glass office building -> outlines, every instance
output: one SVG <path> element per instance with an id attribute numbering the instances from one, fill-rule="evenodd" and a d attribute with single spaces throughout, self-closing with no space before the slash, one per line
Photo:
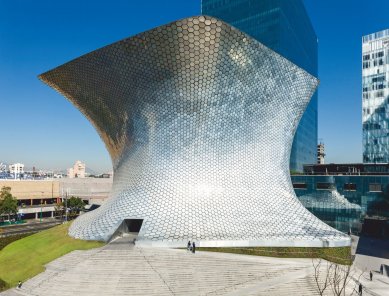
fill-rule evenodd
<path id="1" fill-rule="evenodd" d="M 301 0 L 202 0 L 202 14 L 213 16 L 225 21 L 248 34 L 270 48 L 288 59 L 311 74 L 317 77 L 318 73 L 318 67 L 317 63 L 318 49 L 317 38 L 303 4 Z M 290 161 L 290 170 L 303 171 L 303 164 L 316 163 L 317 135 L 317 121 L 318 97 L 316 92 L 312 98 L 301 120 L 294 139 Z"/>
<path id="2" fill-rule="evenodd" d="M 362 37 L 362 112 L 363 134 L 363 162 L 370 163 L 378 163 L 389 162 L 389 29 L 368 35 Z"/>
<path id="3" fill-rule="evenodd" d="M 346 232 L 350 229 L 355 233 L 361 232 L 363 222 L 365 217 L 374 217 L 389 218 L 389 175 L 372 175 L 368 176 L 356 175 L 296 175 L 291 177 L 296 194 L 305 207 L 320 219 L 339 230 Z"/>

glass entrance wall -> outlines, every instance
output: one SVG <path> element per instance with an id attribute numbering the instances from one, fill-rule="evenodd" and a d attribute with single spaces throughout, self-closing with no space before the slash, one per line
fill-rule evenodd
<path id="1" fill-rule="evenodd" d="M 389 217 L 389 176 L 385 175 L 377 176 L 353 176 L 349 175 L 333 176 L 318 175 L 314 176 L 310 175 L 296 175 L 291 177 L 296 194 L 305 207 L 319 218 L 328 224 L 342 231 L 347 231 L 349 226 L 353 231 L 360 231 L 361 224 L 365 216 L 378 217 Z M 323 200 L 323 195 L 331 195 L 331 199 L 327 198 Z"/>

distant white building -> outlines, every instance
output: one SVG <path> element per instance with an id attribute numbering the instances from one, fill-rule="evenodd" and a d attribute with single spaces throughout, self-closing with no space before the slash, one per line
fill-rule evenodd
<path id="1" fill-rule="evenodd" d="M 68 178 L 85 178 L 86 171 L 86 167 L 85 163 L 80 162 L 82 161 L 77 160 L 74 165 L 73 168 L 69 168 L 67 171 L 67 174 Z"/>
<path id="2" fill-rule="evenodd" d="M 13 164 L 9 165 L 9 170 L 11 174 L 24 174 L 24 164 L 18 163 Z"/>
<path id="3" fill-rule="evenodd" d="M 319 143 L 317 146 L 317 164 L 323 164 L 325 163 L 324 159 L 325 157 L 325 150 L 324 143 Z"/>

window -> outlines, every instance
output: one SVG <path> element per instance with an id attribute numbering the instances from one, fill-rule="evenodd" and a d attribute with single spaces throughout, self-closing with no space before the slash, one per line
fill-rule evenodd
<path id="1" fill-rule="evenodd" d="M 371 123 L 365 122 L 363 125 L 363 130 L 367 131 L 370 130 L 374 130 L 381 129 L 381 126 L 377 123 Z"/>
<path id="2" fill-rule="evenodd" d="M 356 191 L 357 189 L 357 187 L 355 183 L 345 183 L 344 186 L 344 190 L 347 191 Z"/>
<path id="3" fill-rule="evenodd" d="M 369 191 L 372 192 L 382 192 L 381 185 L 382 184 L 376 183 L 370 183 L 369 186 Z"/>
<path id="4" fill-rule="evenodd" d="M 375 93 L 375 97 L 383 97 L 384 96 L 384 92 L 383 91 L 379 91 Z"/>
<path id="5" fill-rule="evenodd" d="M 307 189 L 307 184 L 305 183 L 293 183 L 293 188 L 296 189 Z"/>
<path id="6" fill-rule="evenodd" d="M 319 190 L 330 190 L 335 188 L 334 184 L 332 183 L 316 183 L 316 189 Z"/>
<path id="7" fill-rule="evenodd" d="M 385 76 L 380 76 L 372 78 L 372 82 L 375 83 L 376 82 L 380 82 L 385 81 Z"/>

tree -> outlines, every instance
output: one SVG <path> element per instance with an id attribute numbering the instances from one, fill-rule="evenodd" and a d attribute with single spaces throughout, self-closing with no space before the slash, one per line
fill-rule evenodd
<path id="1" fill-rule="evenodd" d="M 16 214 L 18 210 L 17 199 L 12 196 L 11 191 L 11 187 L 7 187 L 3 186 L 0 192 L 0 215 L 4 214 L 8 215 L 8 220 L 10 220 L 10 215 L 15 214 Z"/>
<path id="2" fill-rule="evenodd" d="M 56 217 L 60 217 L 61 221 L 63 219 L 64 213 L 65 211 L 63 203 L 59 202 L 61 203 L 56 203 L 55 208 L 55 215 Z"/>
<path id="3" fill-rule="evenodd" d="M 76 216 L 78 215 L 80 211 L 84 210 L 85 204 L 81 198 L 73 196 L 71 196 L 67 201 L 67 207 L 69 211 L 69 215 L 72 217 Z M 64 206 L 66 206 L 66 202 L 64 200 L 62 204 Z"/>
<path id="4" fill-rule="evenodd" d="M 314 270 L 314 277 L 317 291 L 319 294 L 321 296 L 325 295 L 325 292 L 330 285 L 330 274 L 331 273 L 327 272 L 323 275 L 321 272 L 322 265 L 322 261 L 323 260 L 319 259 L 318 263 L 315 263 L 313 259 L 312 262 Z M 331 263 L 327 261 L 326 262 L 326 270 L 329 270 L 329 266 Z"/>
<path id="5" fill-rule="evenodd" d="M 322 264 L 322 258 L 317 261 L 312 260 L 314 271 L 314 278 L 317 292 L 321 295 L 328 295 L 328 291 L 325 290 L 330 290 L 332 295 L 339 296 L 353 295 L 357 295 L 357 288 L 360 278 L 363 274 L 362 271 L 357 279 L 356 276 L 357 271 L 353 269 L 351 265 L 342 265 L 326 261 L 325 265 Z"/>

